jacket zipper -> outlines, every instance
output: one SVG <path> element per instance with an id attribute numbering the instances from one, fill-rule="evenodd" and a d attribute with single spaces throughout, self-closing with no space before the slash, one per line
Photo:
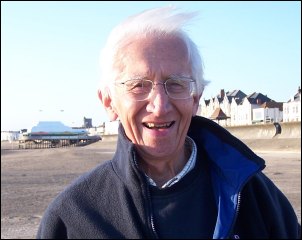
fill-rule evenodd
<path id="1" fill-rule="evenodd" d="M 146 186 L 147 198 L 147 202 L 149 210 L 150 215 L 148 216 L 150 217 L 149 219 L 151 227 L 151 230 L 153 234 L 154 238 L 158 239 L 159 238 L 155 228 L 153 213 L 152 208 L 152 204 L 150 191 L 148 183 L 145 177 L 142 178 L 145 180 L 144 182 Z M 136 166 L 137 170 L 139 170 L 139 167 L 136 159 L 136 155 L 134 151 L 133 156 L 133 158 L 135 166 Z M 144 188 L 144 183 L 142 187 Z"/>
<path id="2" fill-rule="evenodd" d="M 147 186 L 147 192 L 148 204 L 150 215 L 150 221 L 152 232 L 156 239 L 158 239 L 158 235 L 155 228 L 154 219 L 152 208 L 151 194 L 150 193 L 149 186 Z"/>
<path id="3" fill-rule="evenodd" d="M 239 212 L 241 200 L 241 192 L 238 193 L 237 201 L 237 205 L 234 219 L 231 228 L 230 226 L 230 230 L 228 234 L 227 235 L 228 237 L 227 238 L 235 239 L 239 239 L 239 237 L 240 236 L 236 235 L 231 236 L 232 231 L 233 233 L 233 228 L 236 222 Z"/>

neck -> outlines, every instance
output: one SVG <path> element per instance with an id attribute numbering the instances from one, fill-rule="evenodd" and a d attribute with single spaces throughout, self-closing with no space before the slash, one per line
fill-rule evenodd
<path id="1" fill-rule="evenodd" d="M 140 156 L 138 164 L 141 169 L 146 174 L 155 182 L 157 186 L 161 187 L 164 184 L 169 180 L 176 176 L 184 167 L 188 160 L 190 156 L 191 151 L 188 147 L 184 147 L 177 156 L 177 158 L 165 158 L 151 159 L 141 158 Z"/>

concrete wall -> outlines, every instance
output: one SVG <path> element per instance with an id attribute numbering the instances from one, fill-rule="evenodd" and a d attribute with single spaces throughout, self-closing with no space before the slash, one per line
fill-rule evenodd
<path id="1" fill-rule="evenodd" d="M 274 124 L 273 123 L 263 124 L 259 124 L 243 126 L 239 126 L 225 127 L 227 130 L 237 137 L 241 139 L 262 139 L 283 138 L 301 138 L 301 122 L 287 122 L 285 123 L 279 123 L 281 127 L 281 132 L 280 134 L 276 134 L 276 128 Z"/>
<path id="2" fill-rule="evenodd" d="M 281 128 L 281 132 L 280 134 L 276 134 L 276 128 L 273 123 L 261 124 L 250 125 L 242 126 L 234 126 L 224 127 L 232 134 L 240 139 L 277 139 L 275 138 L 282 139 L 290 138 L 294 139 L 298 138 L 301 139 L 301 122 L 286 122 L 284 123 L 280 123 Z M 112 141 L 113 141 L 117 139 L 117 135 L 115 134 L 105 134 L 101 136 L 103 140 Z"/>
<path id="3" fill-rule="evenodd" d="M 301 122 L 283 122 L 285 123 L 280 123 L 282 131 L 281 134 L 276 136 L 276 137 L 281 138 L 301 138 Z"/>

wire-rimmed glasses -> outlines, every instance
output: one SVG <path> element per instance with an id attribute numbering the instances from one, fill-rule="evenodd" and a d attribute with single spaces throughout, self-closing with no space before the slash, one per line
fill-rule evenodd
<path id="1" fill-rule="evenodd" d="M 178 78 L 169 78 L 162 83 L 155 83 L 151 80 L 147 79 L 133 79 L 121 82 L 117 81 L 113 83 L 117 86 L 121 86 L 126 94 L 132 99 L 136 101 L 143 101 L 148 99 L 152 91 L 156 85 L 163 85 L 166 93 L 170 98 L 175 99 L 187 99 L 191 97 L 194 89 L 193 84 L 195 80 L 185 77 L 180 77 Z"/>

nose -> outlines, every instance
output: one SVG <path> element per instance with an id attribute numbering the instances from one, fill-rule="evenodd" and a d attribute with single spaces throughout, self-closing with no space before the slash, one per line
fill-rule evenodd
<path id="1" fill-rule="evenodd" d="M 163 83 L 154 83 L 153 88 L 151 92 L 148 100 L 147 109 L 148 112 L 152 112 L 154 115 L 159 116 L 166 114 L 172 109 L 172 105 L 171 105 L 169 97 L 167 94 Z M 163 86 L 158 86 L 158 85 L 162 85 Z"/>

